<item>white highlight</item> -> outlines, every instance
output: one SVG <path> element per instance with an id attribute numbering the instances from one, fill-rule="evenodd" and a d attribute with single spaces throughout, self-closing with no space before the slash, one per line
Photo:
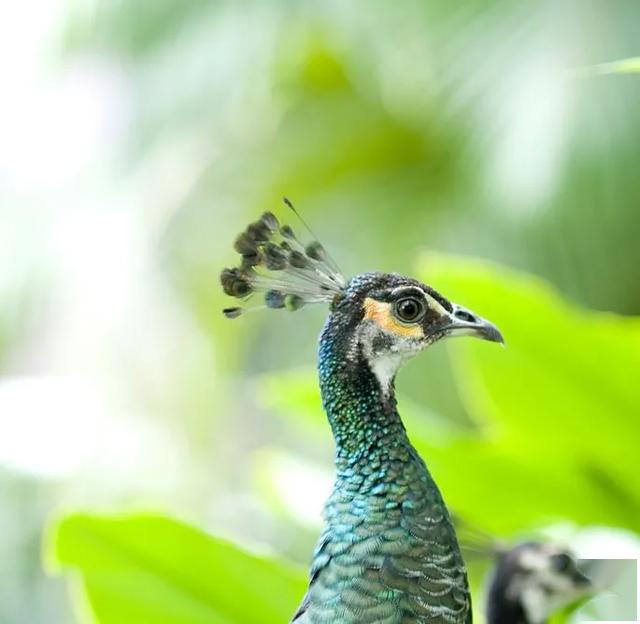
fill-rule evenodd
<path id="1" fill-rule="evenodd" d="M 12 377 L 0 383 L 0 465 L 16 471 L 47 479 L 63 479 L 82 473 L 83 477 L 89 476 L 91 471 L 104 471 L 115 482 L 127 475 L 133 475 L 147 483 L 149 475 L 161 475 L 165 485 L 174 483 L 174 475 L 178 476 L 185 460 L 182 446 L 169 433 L 149 426 L 129 411 L 125 404 L 115 397 L 116 392 L 96 379 L 87 377 L 57 376 Z"/>
<path id="2" fill-rule="evenodd" d="M 277 503 L 282 506 L 300 523 L 313 528 L 321 526 L 324 503 L 331 491 L 333 480 L 331 473 L 317 468 L 305 460 L 280 450 L 264 450 L 256 455 L 256 468 L 259 468 L 258 479 L 265 480 L 270 490 L 270 494 L 275 496 Z"/>

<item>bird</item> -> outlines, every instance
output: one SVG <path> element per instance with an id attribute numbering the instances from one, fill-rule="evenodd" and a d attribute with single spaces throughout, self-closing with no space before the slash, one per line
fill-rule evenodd
<path id="1" fill-rule="evenodd" d="M 395 379 L 400 366 L 433 344 L 448 337 L 467 335 L 498 343 L 505 343 L 496 325 L 451 301 L 428 284 L 397 273 L 363 272 L 347 280 L 332 257 L 319 241 L 291 202 L 284 200 L 303 225 L 311 242 L 305 243 L 289 224 L 281 224 L 273 212 L 266 212 L 235 238 L 234 247 L 241 257 L 239 266 L 222 270 L 220 280 L 224 292 L 244 303 L 223 309 L 225 317 L 235 319 L 260 308 L 297 311 L 309 304 L 328 304 L 329 312 L 318 342 L 318 373 L 321 398 L 335 441 L 335 482 L 324 509 L 325 526 L 313 554 L 307 591 L 291 621 L 296 624 L 470 624 L 473 616 L 466 568 L 446 504 L 428 468 L 411 443 L 396 406 Z M 254 306 L 250 302 L 256 295 L 263 300 Z"/>
<path id="2" fill-rule="evenodd" d="M 486 614 L 487 624 L 546 624 L 550 617 L 566 606 L 596 591 L 593 581 L 580 570 L 572 553 L 567 549 L 548 542 L 531 541 L 520 543 L 497 553 L 497 562 L 488 587 L 486 606 Z"/>

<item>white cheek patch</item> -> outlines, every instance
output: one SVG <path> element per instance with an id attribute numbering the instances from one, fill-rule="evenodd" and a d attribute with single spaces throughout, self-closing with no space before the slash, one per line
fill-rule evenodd
<path id="1" fill-rule="evenodd" d="M 548 619 L 550 612 L 550 608 L 548 596 L 544 592 L 541 587 L 534 585 L 524 587 L 522 593 L 522 604 L 527 615 L 527 619 L 534 624 L 541 624 Z"/>
<path id="2" fill-rule="evenodd" d="M 541 624 L 547 621 L 553 614 L 579 595 L 578 593 L 570 582 L 561 583 L 563 587 L 558 584 L 554 585 L 551 579 L 544 579 L 537 578 L 538 583 L 525 584 L 522 591 L 521 601 L 527 615 L 529 621 L 535 624 Z M 545 591 L 542 584 L 544 582 L 547 588 L 553 588 L 553 592 Z"/>
<path id="3" fill-rule="evenodd" d="M 406 338 L 404 339 L 394 335 L 393 338 L 394 342 L 386 353 L 375 354 L 372 349 L 374 339 L 381 331 L 377 325 L 371 323 L 362 327 L 359 338 L 360 343 L 370 368 L 375 375 L 380 385 L 382 392 L 385 397 L 389 396 L 393 380 L 402 365 L 422 349 L 422 345 L 414 340 Z"/>
<path id="4" fill-rule="evenodd" d="M 369 362 L 372 369 L 377 378 L 383 393 L 386 397 L 389 395 L 391 384 L 401 366 L 408 357 L 398 353 L 391 353 L 391 354 L 380 356 Z"/>
<path id="5" fill-rule="evenodd" d="M 546 553 L 535 550 L 529 550 L 523 552 L 520 556 L 520 564 L 522 568 L 529 570 L 543 570 L 547 568 L 548 564 L 548 556 Z"/>
<path id="6" fill-rule="evenodd" d="M 580 592 L 574 585 L 570 578 L 551 569 L 550 558 L 551 551 L 530 551 L 522 554 L 520 561 L 523 568 L 529 570 L 529 576 L 519 578 L 519 583 L 513 583 L 509 588 L 508 594 L 520 594 L 520 600 L 529 621 L 535 624 L 543 624 L 552 614 L 578 596 Z"/>

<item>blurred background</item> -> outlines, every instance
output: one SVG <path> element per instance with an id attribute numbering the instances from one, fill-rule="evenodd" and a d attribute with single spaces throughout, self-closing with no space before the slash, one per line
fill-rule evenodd
<path id="1" fill-rule="evenodd" d="M 633 316 L 640 315 L 640 75 L 611 72 L 605 63 L 640 55 L 640 6 L 636 1 L 554 0 L 447 2 L 439 0 L 297 2 L 30 0 L 0 7 L 0 63 L 3 87 L 0 121 L 0 623 L 69 624 L 75 621 L 64 579 L 43 573 L 41 552 L 44 527 L 67 510 L 161 510 L 253 549 L 270 550 L 306 567 L 319 527 L 319 509 L 331 483 L 333 446 L 328 429 L 294 416 L 315 403 L 313 370 L 317 335 L 326 311 L 313 309 L 294 315 L 254 314 L 232 324 L 221 317 L 220 268 L 233 263 L 232 238 L 265 209 L 286 216 L 280 197 L 290 196 L 348 275 L 365 270 L 391 270 L 430 278 L 420 263 L 424 251 L 484 258 L 543 279 L 574 309 L 637 329 Z M 423 430 L 437 429 L 445 452 L 450 427 L 473 431 L 474 415 L 459 383 L 456 359 L 440 344 L 404 372 L 398 386 Z M 570 526 L 612 525 L 621 539 L 637 545 L 640 489 L 625 491 L 626 516 L 590 518 L 588 511 L 555 510 L 554 531 L 576 536 Z M 543 524 L 539 517 L 509 519 L 505 509 L 471 510 L 474 522 L 509 537 Z M 578 381 L 587 398 L 598 378 Z M 629 390 L 627 406 L 637 405 L 637 390 Z M 520 309 L 518 322 L 528 323 L 528 311 Z"/>

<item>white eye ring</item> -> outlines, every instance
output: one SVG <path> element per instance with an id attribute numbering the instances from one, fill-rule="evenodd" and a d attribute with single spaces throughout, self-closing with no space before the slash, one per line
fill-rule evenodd
<path id="1" fill-rule="evenodd" d="M 422 319 L 426 312 L 426 306 L 425 301 L 414 296 L 408 296 L 398 299 L 393 306 L 393 314 L 401 323 L 415 323 Z"/>

